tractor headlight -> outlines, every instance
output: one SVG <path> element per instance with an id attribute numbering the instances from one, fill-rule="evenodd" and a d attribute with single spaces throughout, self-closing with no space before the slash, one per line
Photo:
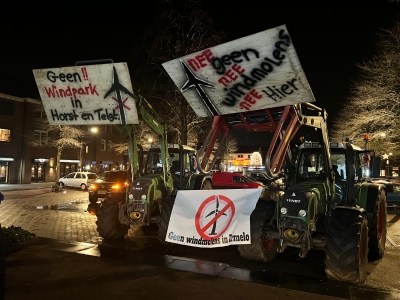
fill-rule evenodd
<path id="1" fill-rule="evenodd" d="M 300 210 L 299 213 L 300 218 L 301 217 L 305 217 L 307 214 L 306 210 Z"/>
<path id="2" fill-rule="evenodd" d="M 128 195 L 129 200 L 133 200 L 134 197 L 133 194 L 129 194 L 129 197 Z"/>
<path id="3" fill-rule="evenodd" d="M 283 207 L 282 206 L 280 210 L 281 214 L 285 215 L 286 213 L 287 215 L 287 208 Z"/>
<path id="4" fill-rule="evenodd" d="M 141 200 L 145 201 L 147 197 L 146 196 L 144 193 L 141 197 Z"/>

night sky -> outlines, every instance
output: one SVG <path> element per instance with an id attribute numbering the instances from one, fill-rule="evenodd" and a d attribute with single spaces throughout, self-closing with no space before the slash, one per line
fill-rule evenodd
<path id="1" fill-rule="evenodd" d="M 385 0 L 377 1 L 353 1 L 333 2 L 319 1 L 321 7 L 313 6 L 311 1 L 255 1 L 249 0 L 240 2 L 220 0 L 216 1 L 202 1 L 203 7 L 214 19 L 215 27 L 224 30 L 231 40 L 247 36 L 267 29 L 286 24 L 301 63 L 315 97 L 316 105 L 326 108 L 331 119 L 337 117 L 337 110 L 346 99 L 351 83 L 357 76 L 356 64 L 374 55 L 374 35 L 379 29 L 388 27 L 394 20 L 400 9 L 400 4 L 388 4 Z M 73 66 L 78 61 L 112 58 L 115 62 L 126 62 L 130 56 L 132 48 L 138 44 L 138 38 L 152 21 L 157 10 L 153 0 L 135 1 L 119 6 L 115 1 L 94 5 L 85 5 L 69 2 L 54 6 L 33 4 L 2 4 L 1 10 L 8 16 L 0 21 L 1 42 L 0 92 L 21 97 L 32 97 L 38 95 L 32 69 Z M 353 7 L 347 7 L 350 2 Z"/>

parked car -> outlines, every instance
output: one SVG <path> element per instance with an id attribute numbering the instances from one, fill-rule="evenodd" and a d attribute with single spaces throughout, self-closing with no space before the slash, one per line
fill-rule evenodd
<path id="1" fill-rule="evenodd" d="M 371 181 L 375 182 L 378 181 L 387 182 L 391 182 L 391 180 L 387 178 L 371 178 Z"/>
<path id="2" fill-rule="evenodd" d="M 397 207 L 400 207 L 400 182 L 394 181 L 390 181 L 382 180 L 380 181 L 373 181 L 378 183 L 385 184 L 386 188 L 387 198 L 387 207 L 390 208 L 394 208 L 395 212 L 399 211 Z"/>
<path id="3" fill-rule="evenodd" d="M 95 173 L 89 172 L 72 172 L 59 179 L 59 183 L 58 181 L 59 186 L 66 187 L 71 187 L 78 188 L 78 187 L 83 190 L 86 190 L 89 185 L 97 179 L 98 179 L 98 177 Z"/>
<path id="4" fill-rule="evenodd" d="M 240 173 L 230 172 L 217 172 L 212 175 L 212 181 L 213 187 L 218 188 L 239 188 L 243 189 L 248 188 L 262 188 L 265 186 L 260 182 L 256 181 L 249 177 Z"/>
<path id="5" fill-rule="evenodd" d="M 128 186 L 131 179 L 131 172 L 124 170 L 117 170 L 115 171 L 108 171 L 104 172 L 102 178 L 98 179 L 90 185 L 88 190 L 89 192 L 89 199 L 90 203 L 95 203 L 101 198 L 105 198 L 110 195 L 124 197 L 126 193 L 126 187 Z"/>

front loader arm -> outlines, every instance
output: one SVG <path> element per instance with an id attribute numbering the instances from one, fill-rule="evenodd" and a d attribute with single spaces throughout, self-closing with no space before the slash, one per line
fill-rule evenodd
<path id="1" fill-rule="evenodd" d="M 138 111 L 142 119 L 151 130 L 158 135 L 158 138 L 160 142 L 161 157 L 163 165 L 163 173 L 165 185 L 168 190 L 171 191 L 173 190 L 173 179 L 170 170 L 169 154 L 168 150 L 167 133 L 165 122 L 163 120 L 156 112 L 148 102 L 140 95 L 137 103 Z"/>
<path id="2" fill-rule="evenodd" d="M 113 127 L 119 131 L 121 133 L 125 133 L 127 136 L 129 159 L 129 160 L 131 168 L 132 182 L 136 179 L 140 177 L 140 167 L 142 163 L 143 155 L 143 150 L 142 146 L 137 143 L 135 134 L 134 130 L 134 126 L 133 124 L 127 125 L 129 124 L 125 125 L 114 125 Z"/>

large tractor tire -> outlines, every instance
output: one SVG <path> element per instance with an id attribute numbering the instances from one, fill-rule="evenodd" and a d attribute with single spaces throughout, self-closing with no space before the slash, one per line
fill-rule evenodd
<path id="1" fill-rule="evenodd" d="M 272 202 L 258 201 L 256 207 L 252 213 L 250 218 L 251 234 L 251 244 L 238 245 L 238 249 L 240 254 L 243 258 L 247 260 L 266 263 L 272 261 L 276 258 L 277 254 L 277 249 L 279 245 L 279 240 L 277 239 L 264 240 L 264 231 L 269 225 L 271 218 L 273 217 L 276 203 Z"/>
<path id="2" fill-rule="evenodd" d="M 328 278 L 339 281 L 363 284 L 366 278 L 366 270 L 368 262 L 368 222 L 366 218 L 361 215 L 359 211 L 350 209 L 335 209 L 327 216 L 326 223 L 325 270 Z"/>
<path id="3" fill-rule="evenodd" d="M 173 245 L 173 243 L 170 243 L 165 241 L 167 234 L 168 227 L 174 204 L 176 195 L 170 195 L 163 200 L 160 216 L 160 220 L 158 224 L 158 230 L 159 242 L 164 245 Z"/>
<path id="4" fill-rule="evenodd" d="M 368 258 L 369 262 L 373 262 L 378 260 L 382 258 L 384 254 L 387 230 L 387 207 L 385 191 L 380 189 L 377 201 L 372 218 L 368 224 L 369 230 L 369 243 L 368 245 L 369 249 Z"/>
<path id="5" fill-rule="evenodd" d="M 90 196 L 89 194 L 89 202 L 93 204 L 96 203 L 97 203 L 98 198 L 95 196 Z"/>
<path id="6" fill-rule="evenodd" d="M 120 223 L 118 217 L 119 207 L 118 202 L 107 199 L 102 202 L 98 210 L 97 217 L 96 226 L 97 224 L 97 230 L 99 234 L 103 239 L 107 239 L 111 240 L 120 239 L 124 238 L 127 233 L 129 229 L 128 225 Z"/>

